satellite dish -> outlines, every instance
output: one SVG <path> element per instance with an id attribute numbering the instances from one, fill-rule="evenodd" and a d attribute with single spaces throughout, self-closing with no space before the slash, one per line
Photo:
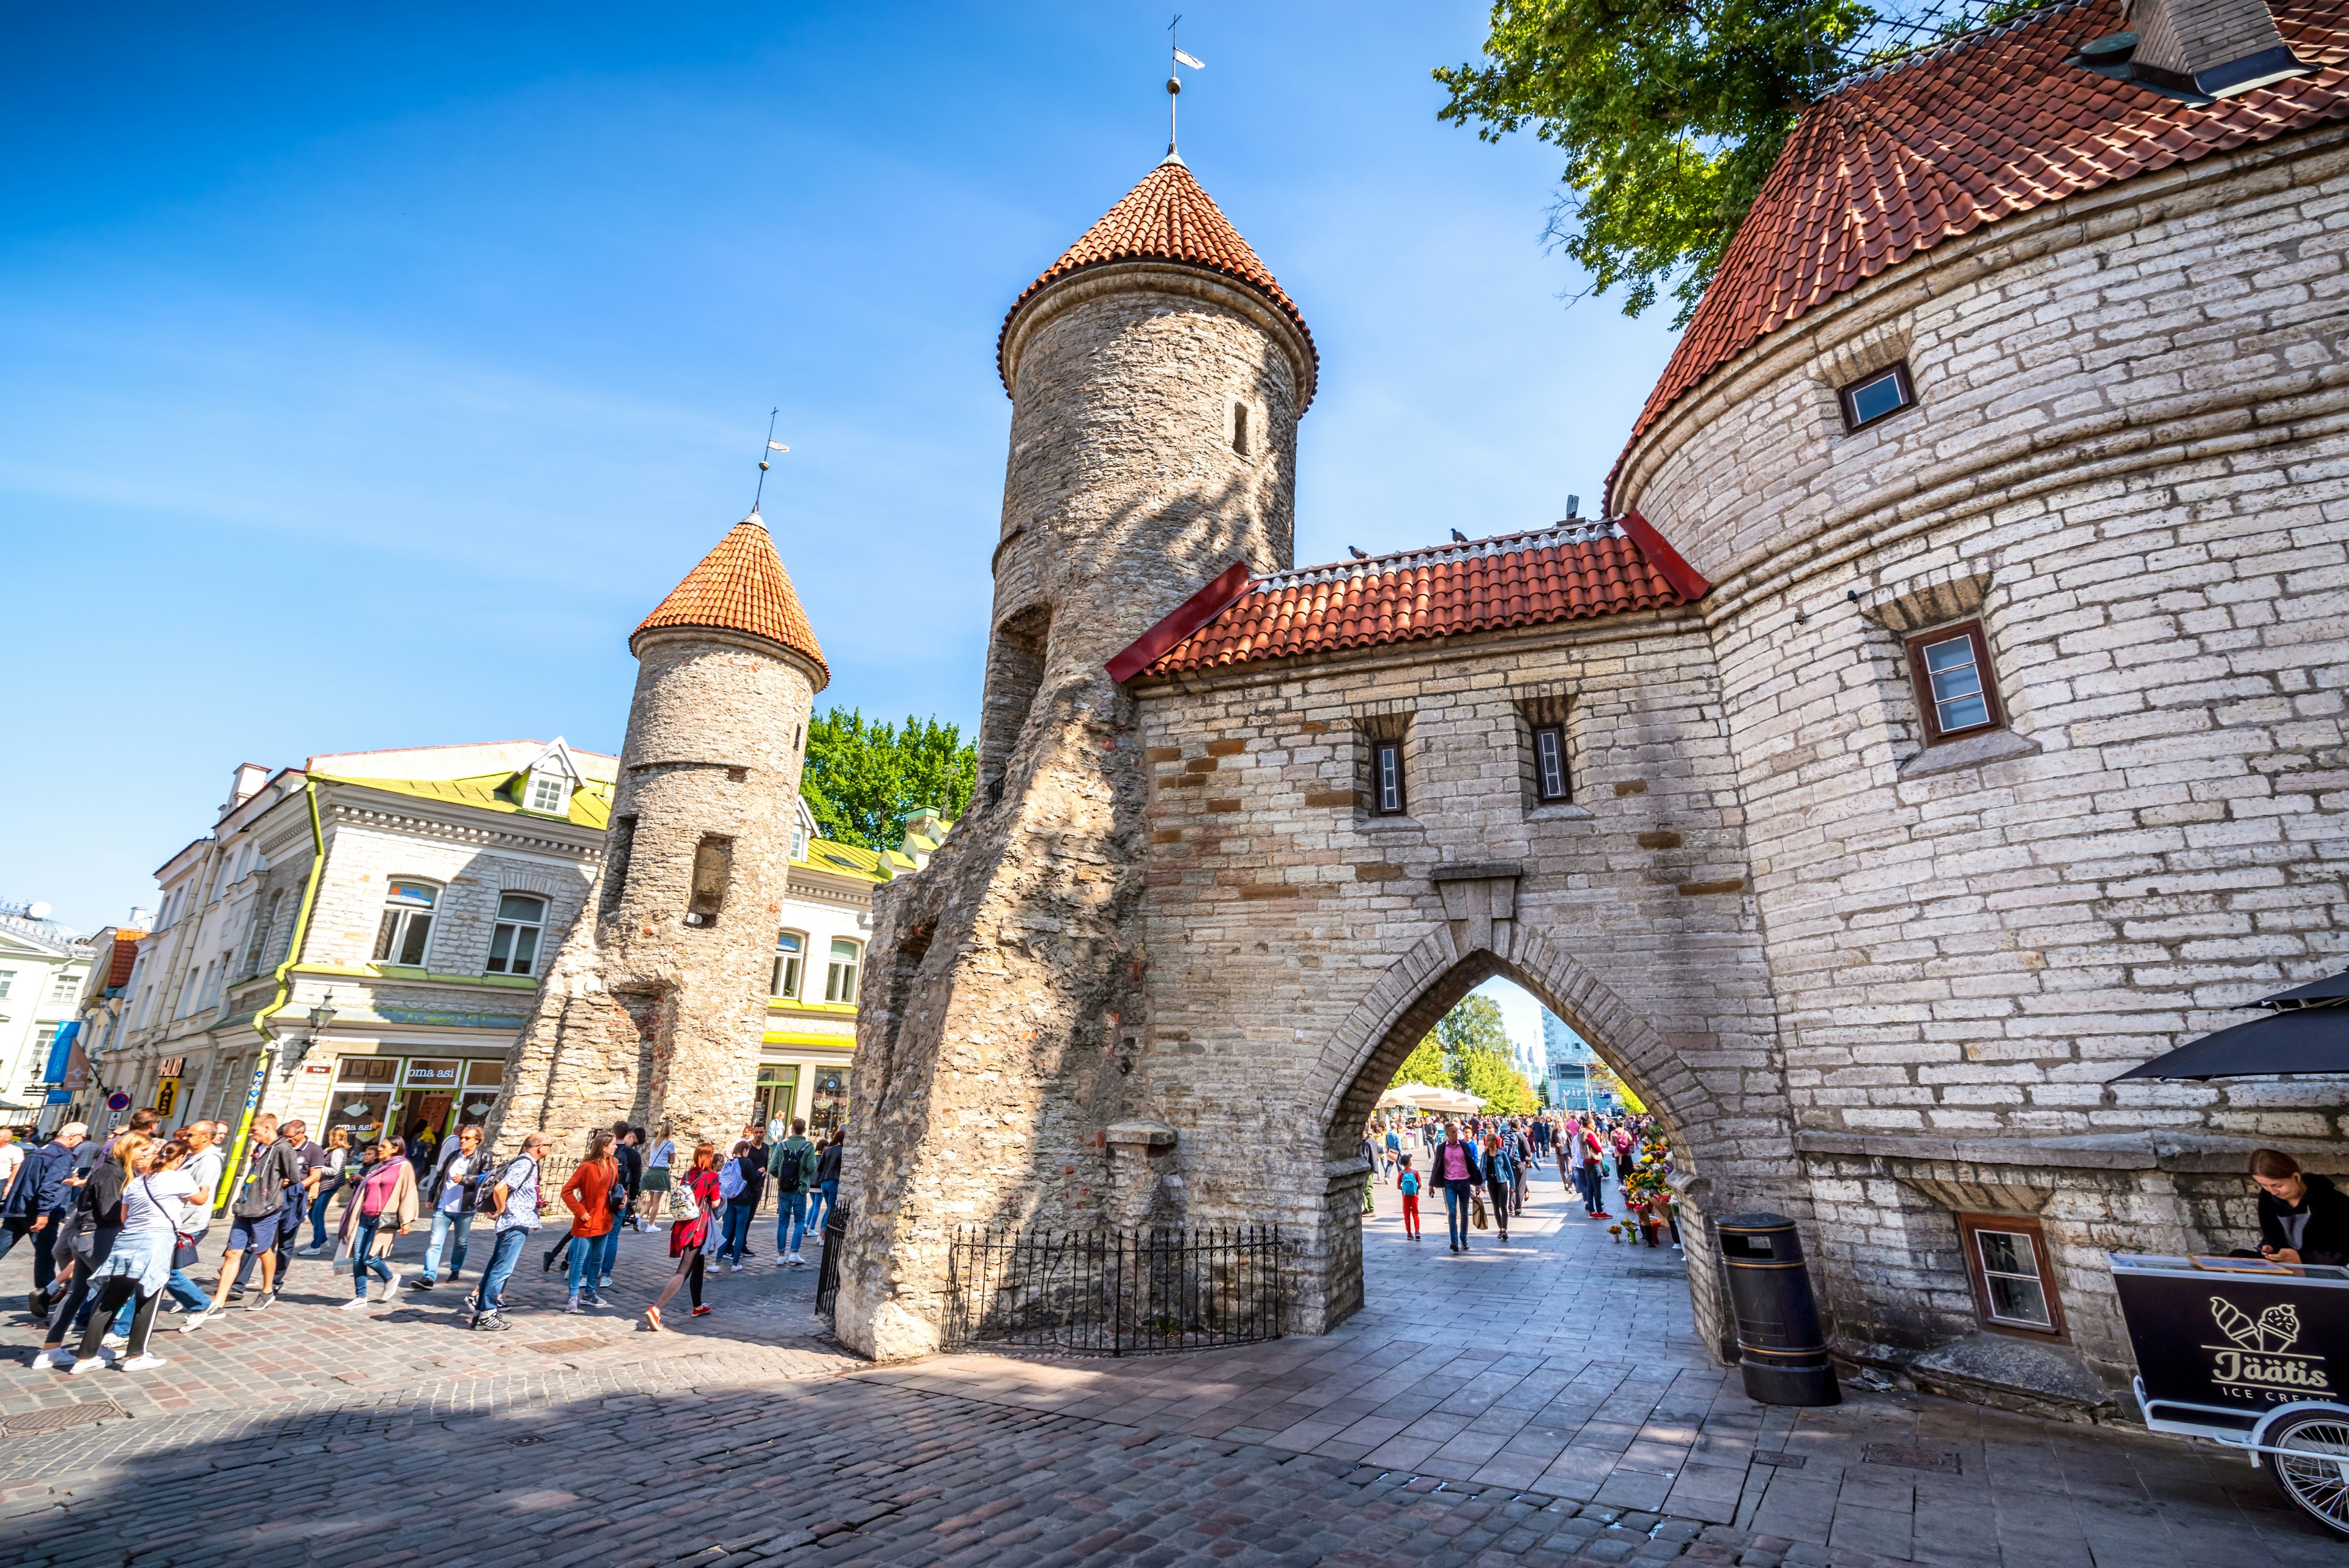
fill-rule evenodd
<path id="1" fill-rule="evenodd" d="M 51 907 L 48 903 L 36 901 L 28 906 L 26 912 L 28 917 L 35 920 L 42 920 L 47 919 L 51 912 Z"/>

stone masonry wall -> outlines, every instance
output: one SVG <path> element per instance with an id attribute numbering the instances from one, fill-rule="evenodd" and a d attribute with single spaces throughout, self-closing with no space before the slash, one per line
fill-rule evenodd
<path id="1" fill-rule="evenodd" d="M 1104 662 L 1237 559 L 1261 572 L 1288 564 L 1301 348 L 1259 297 L 1212 275 L 1168 265 L 1127 264 L 1073 274 L 1030 299 L 1009 327 L 1006 351 L 1014 406 L 980 744 L 983 793 L 923 874 L 879 897 L 850 1102 L 854 1161 L 842 1195 L 858 1219 L 845 1247 L 836 1326 L 848 1344 L 884 1358 L 936 1347 L 949 1240 L 960 1225 L 1088 1226 L 1102 1222 L 1108 1197 L 1102 1134 L 1122 1104 L 1123 1076 L 1143 1029 L 1145 957 L 1136 939 L 1147 787 L 1133 702 L 1107 678 Z M 1251 407 L 1249 450 L 1235 450 L 1233 404 Z"/>
<path id="2" fill-rule="evenodd" d="M 1151 776 L 1149 886 L 1143 929 L 1149 969 L 1149 1024 L 1128 1111 L 1174 1126 L 1180 1204 L 1194 1221 L 1278 1220 L 1301 1245 L 1292 1292 L 1297 1326 L 1317 1333 L 1360 1305 L 1358 1137 L 1373 1103 L 1412 1046 L 1457 997 L 1496 972 L 1519 982 L 1575 1025 L 1670 1124 L 1700 1213 L 1801 1206 L 1732 761 L 1702 622 L 1687 614 L 1635 616 L 1141 686 Z M 1530 708 L 1564 703 L 1572 741 L 1569 803 L 1532 800 L 1518 757 Z M 1361 786 L 1365 731 L 1405 732 L 1407 816 L 1375 816 Z M 1710 1258 L 1702 1223 L 1689 1223 L 1694 1256 Z"/>
<path id="3" fill-rule="evenodd" d="M 1912 1170 L 1961 1140 L 2011 1140 L 1982 1161 L 2046 1173 L 2047 1210 L 2083 1226 L 2055 1251 L 2065 1302 L 2109 1297 L 2101 1248 L 2243 1244 L 2202 1228 L 2143 1133 L 2219 1152 L 2234 1169 L 2256 1141 L 2336 1144 L 2344 1133 L 2336 1095 L 2273 1081 L 2111 1085 L 2124 1067 L 2247 1017 L 2246 1001 L 2338 967 L 2349 942 L 2349 763 L 2342 724 L 2349 639 L 2349 143 L 2333 129 L 2133 180 L 1942 245 L 1768 339 L 1697 389 L 1628 456 L 1613 504 L 1640 510 L 1716 583 L 1708 612 L 1785 1039 L 1788 1096 L 1819 1176 L 1845 1201 L 1854 1137 L 1878 1170 Z M 1834 1274 L 1860 1287 L 1838 1304 L 1851 1333 L 1913 1345 L 1971 1321 L 1952 1212 L 1930 1203 L 1899 1225 L 1838 1226 L 1820 1250 Z M 1900 635 L 1966 614 L 1984 623 L 2010 731 L 1927 749 Z M 1843 431 L 1835 388 L 1905 358 L 1920 405 L 1853 435 Z M 2079 1174 L 2077 1141 L 2134 1137 L 2135 1198 L 2102 1207 L 2115 1173 Z M 2073 1343 L 2107 1368 L 2127 1360 L 2103 1310 L 2074 1312 Z"/>

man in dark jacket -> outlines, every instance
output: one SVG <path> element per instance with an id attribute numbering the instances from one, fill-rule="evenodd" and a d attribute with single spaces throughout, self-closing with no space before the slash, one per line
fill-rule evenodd
<path id="1" fill-rule="evenodd" d="M 76 1150 L 87 1139 L 87 1126 L 77 1122 L 62 1127 L 48 1144 L 26 1155 L 5 1198 L 0 1199 L 0 1259 L 28 1233 L 35 1237 L 34 1276 L 36 1293 L 46 1294 L 56 1274 L 50 1246 L 57 1223 L 62 1220 L 80 1181 L 75 1177 Z"/>

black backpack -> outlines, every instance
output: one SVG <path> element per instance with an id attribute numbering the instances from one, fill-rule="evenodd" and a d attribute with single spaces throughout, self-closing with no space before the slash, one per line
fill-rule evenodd
<path id="1" fill-rule="evenodd" d="M 787 1195 L 802 1192 L 805 1189 L 804 1168 L 805 1148 L 794 1150 L 787 1141 L 779 1151 L 788 1157 L 775 1173 L 777 1192 Z"/>

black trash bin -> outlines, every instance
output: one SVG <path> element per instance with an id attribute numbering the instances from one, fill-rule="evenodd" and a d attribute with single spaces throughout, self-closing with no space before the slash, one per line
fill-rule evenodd
<path id="1" fill-rule="evenodd" d="M 1717 1228 L 1734 1311 L 1746 1393 L 1759 1403 L 1798 1407 L 1834 1406 L 1841 1401 L 1795 1222 L 1782 1215 L 1762 1212 L 1730 1216 L 1719 1221 Z"/>

